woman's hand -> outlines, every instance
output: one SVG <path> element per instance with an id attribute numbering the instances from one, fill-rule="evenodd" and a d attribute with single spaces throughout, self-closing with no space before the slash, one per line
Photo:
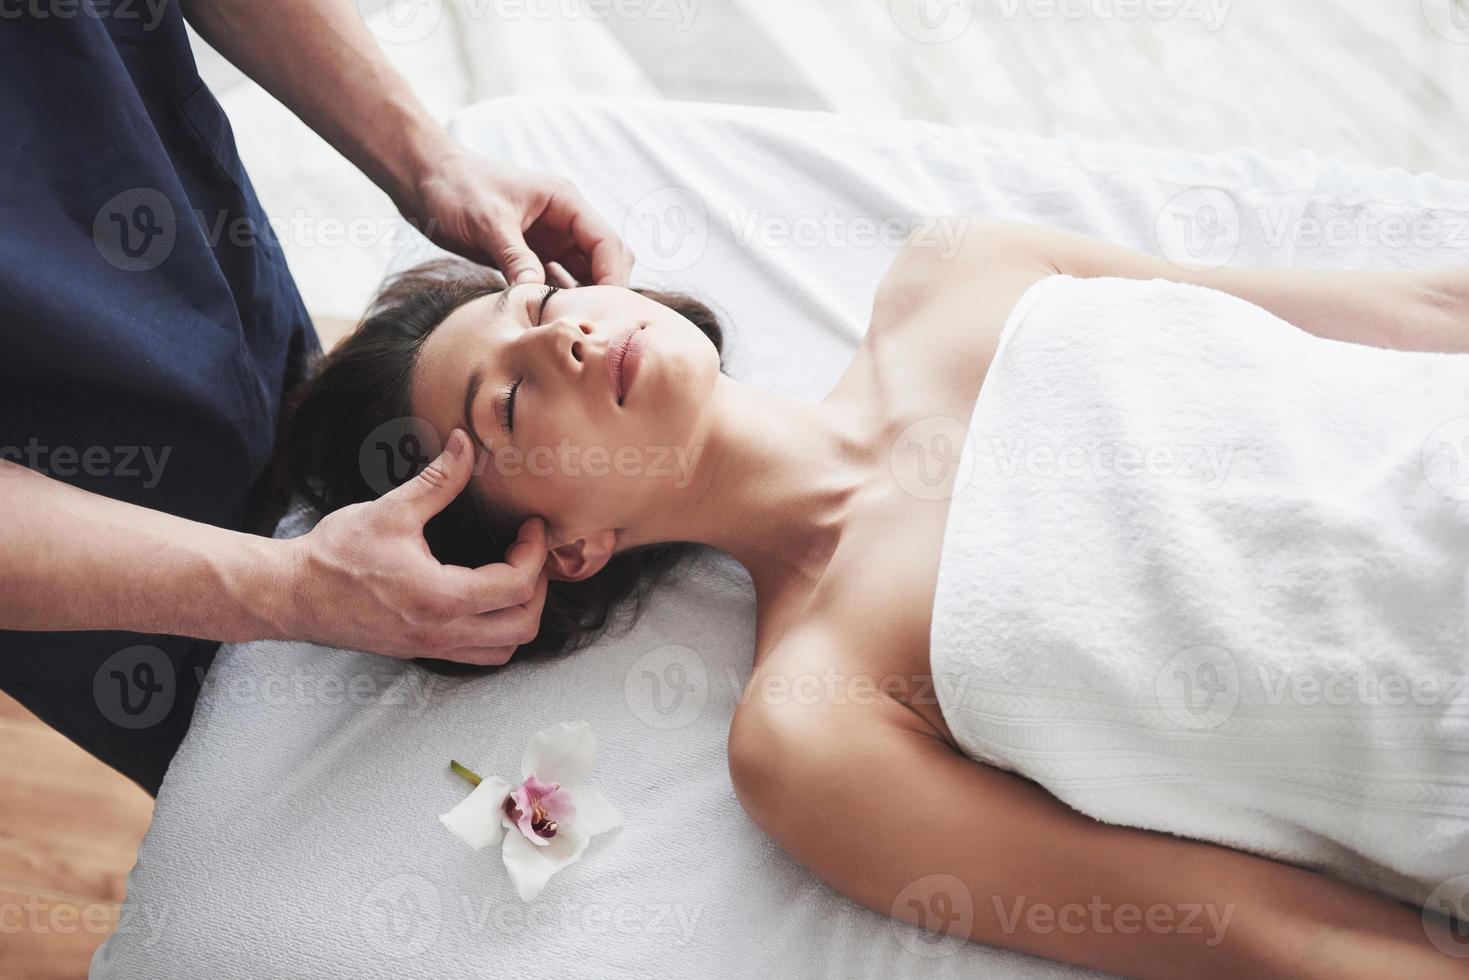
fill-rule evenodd
<path id="1" fill-rule="evenodd" d="M 615 232 L 570 182 L 476 155 L 454 145 L 435 159 L 431 170 L 417 181 L 410 197 L 399 207 L 434 243 L 474 261 L 500 268 L 509 283 L 546 281 L 545 263 L 557 262 L 580 282 L 626 285 L 635 258 Z"/>
<path id="2" fill-rule="evenodd" d="M 327 515 L 311 532 L 290 542 L 293 557 L 286 567 L 294 598 L 287 619 L 276 630 L 282 636 L 399 657 L 431 657 L 475 664 L 504 664 L 518 646 L 536 637 L 547 589 L 545 526 L 539 518 L 527 519 L 503 562 L 472 569 L 440 564 L 432 555 L 423 536 L 423 526 L 465 488 L 473 468 L 473 448 L 463 432 L 455 429 L 444 452 L 418 476 L 375 501 L 353 505 Z"/>

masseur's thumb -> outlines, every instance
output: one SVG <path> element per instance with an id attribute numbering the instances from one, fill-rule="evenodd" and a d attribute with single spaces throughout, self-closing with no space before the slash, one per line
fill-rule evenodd
<path id="1" fill-rule="evenodd" d="M 511 226 L 499 229 L 496 239 L 493 243 L 495 257 L 507 282 L 512 285 L 524 282 L 541 283 L 545 281 L 545 272 L 537 256 L 526 244 L 519 230 Z"/>
<path id="2" fill-rule="evenodd" d="M 384 499 L 392 499 L 408 508 L 421 526 L 441 511 L 461 493 L 467 484 L 473 471 L 473 451 L 468 438 L 462 429 L 455 429 L 451 434 L 444 451 L 415 477 L 392 490 Z"/>

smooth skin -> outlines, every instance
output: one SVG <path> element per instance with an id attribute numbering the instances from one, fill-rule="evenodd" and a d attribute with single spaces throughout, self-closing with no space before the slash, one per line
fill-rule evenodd
<path id="1" fill-rule="evenodd" d="M 1214 845 L 1100 823 L 1062 804 L 1031 781 L 972 762 L 960 752 L 923 680 L 928 677 L 928 634 L 948 500 L 929 503 L 896 491 L 877 469 L 869 492 L 785 638 L 764 645 L 730 733 L 729 756 L 734 787 L 751 817 L 805 866 L 847 895 L 876 910 L 987 943 L 1126 975 L 1150 977 L 1464 977 L 1469 960 L 1450 958 L 1432 945 L 1419 911 L 1315 873 Z M 1469 267 L 1393 272 L 1334 272 L 1242 268 L 1203 272 L 1072 234 L 1035 227 L 978 223 L 952 261 L 910 245 L 879 288 L 868 338 L 831 398 L 874 404 L 888 433 L 928 414 L 967 418 L 1007 315 L 1024 289 L 1047 274 L 1161 278 L 1212 286 L 1255 303 L 1310 333 L 1345 341 L 1410 350 L 1469 352 Z M 1162 908 L 1175 924 L 1203 905 L 1196 928 L 1120 928 L 1121 917 L 1067 931 L 1053 919 L 1016 916 L 1017 908 L 1073 909 L 1095 905 Z M 831 665 L 855 677 L 904 679 L 909 688 L 866 700 L 851 695 L 808 700 L 772 695 Z M 972 910 L 972 922 L 945 923 L 931 913 L 960 899 Z M 952 875 L 963 884 L 940 895 L 915 882 L 930 874 Z"/>
<path id="2" fill-rule="evenodd" d="M 731 725 L 728 760 L 736 793 L 753 820 L 799 861 L 842 893 L 874 909 L 980 941 L 1118 973 L 1149 977 L 1463 977 L 1469 965 L 1436 950 L 1416 909 L 1308 871 L 1214 845 L 1099 823 L 1062 804 L 1035 784 L 965 758 L 946 726 L 931 687 L 928 637 L 948 500 L 915 500 L 891 467 L 891 446 L 910 423 L 934 416 L 968 418 L 1008 314 L 1025 288 L 1049 274 L 1171 279 L 1214 287 L 1255 303 L 1309 332 L 1350 342 L 1417 350 L 1469 352 L 1469 267 L 1383 272 L 1234 269 L 1200 272 L 1081 236 L 1038 227 L 966 220 L 960 249 L 942 251 L 922 232 L 902 252 L 877 290 L 870 328 L 845 374 L 824 400 L 814 404 L 752 387 L 720 373 L 715 349 L 683 318 L 625 290 L 524 287 L 462 306 L 426 342 L 414 381 L 415 411 L 444 436 L 459 426 L 476 430 L 486 460 L 562 445 L 699 453 L 691 478 L 637 471 L 588 473 L 565 462 L 534 474 L 484 466 L 474 476 L 477 491 L 516 511 L 546 518 L 549 575 L 582 579 L 623 548 L 661 541 L 698 541 L 729 552 L 751 572 L 757 599 L 756 666 Z M 1122 917 L 1074 930 L 1024 912 L 1037 904 L 1055 911 L 1129 905 L 1170 913 L 1177 928 L 1130 928 Z M 635 384 L 620 403 L 605 371 L 610 340 L 630 325 L 645 326 L 647 350 Z M 920 882 L 928 875 L 951 875 L 962 887 L 939 896 Z M 502 427 L 502 395 L 518 382 L 514 428 Z M 940 923 L 925 915 L 965 901 L 970 918 Z M 1189 909 L 1207 909 L 1185 929 Z"/>
<path id="3" fill-rule="evenodd" d="M 419 478 L 377 501 L 340 510 L 299 540 L 283 542 L 227 531 L 84 492 L 0 459 L 0 510 L 6 514 L 6 533 L 0 537 L 0 629 L 45 630 L 107 629 L 183 635 L 229 642 L 288 637 L 400 657 L 428 656 L 477 664 L 502 664 L 536 633 L 546 593 L 544 525 L 529 520 L 503 562 L 472 570 L 445 567 L 433 559 L 422 538 L 422 525 L 457 495 L 475 467 L 475 452 L 461 434 Z M 352 0 L 185 0 L 185 17 L 202 36 L 296 113 L 386 191 L 400 210 L 441 247 L 500 269 L 510 281 L 537 283 L 570 275 L 584 282 L 627 284 L 633 254 L 569 182 L 466 152 L 433 120 L 375 43 Z"/>

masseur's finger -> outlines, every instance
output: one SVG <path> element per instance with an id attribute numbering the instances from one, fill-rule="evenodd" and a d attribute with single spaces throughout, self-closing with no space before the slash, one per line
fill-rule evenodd
<path id="1" fill-rule="evenodd" d="M 560 262 L 553 261 L 546 263 L 547 282 L 563 288 L 575 288 L 581 284 L 576 279 Z"/>
<path id="2" fill-rule="evenodd" d="M 565 232 L 581 254 L 589 258 L 591 282 L 626 286 L 633 266 L 633 254 L 612 228 L 576 189 L 569 184 L 560 188 L 552 195 L 540 220 L 550 227 Z"/>
<path id="3" fill-rule="evenodd" d="M 510 223 L 502 222 L 489 228 L 490 251 L 505 280 L 512 285 L 523 283 L 540 283 L 545 281 L 545 274 L 539 259 L 526 243 L 520 228 Z"/>
<path id="4" fill-rule="evenodd" d="M 534 595 L 525 603 L 494 612 L 461 619 L 451 626 L 452 638 L 448 641 L 452 649 L 440 657 L 467 663 L 488 664 L 501 664 L 507 661 L 517 647 L 533 640 L 538 631 L 548 585 L 548 577 L 543 569 L 538 578 Z"/>
<path id="5" fill-rule="evenodd" d="M 455 429 L 451 434 L 443 452 L 415 477 L 392 490 L 381 499 L 405 507 L 419 526 L 425 524 L 456 498 L 467 485 L 473 470 L 474 453 L 468 438 L 462 430 Z"/>
<path id="6" fill-rule="evenodd" d="M 566 270 L 566 276 L 578 285 L 595 283 L 591 273 L 591 266 L 588 258 L 573 248 L 559 254 L 557 264 Z"/>
<path id="7" fill-rule="evenodd" d="M 510 660 L 514 653 L 516 648 L 511 646 L 496 648 L 467 648 L 437 655 L 438 659 L 479 666 L 502 666 Z"/>
<path id="8" fill-rule="evenodd" d="M 603 239 L 591 251 L 591 273 L 594 283 L 627 286 L 635 259 L 634 252 L 619 239 Z"/>
<path id="9" fill-rule="evenodd" d="M 470 569 L 453 566 L 444 566 L 446 582 L 455 595 L 460 597 L 458 609 L 461 615 L 470 616 L 527 604 L 535 599 L 538 579 L 541 575 L 548 553 L 544 520 L 533 516 L 522 523 L 517 539 L 506 552 L 506 560 Z M 539 620 L 539 607 L 535 612 Z"/>
<path id="10" fill-rule="evenodd" d="M 520 605 L 525 611 L 538 634 L 548 588 L 549 577 L 547 572 L 543 567 L 537 577 L 536 585 L 531 597 L 526 603 Z M 534 635 L 521 641 L 523 643 L 530 642 Z"/>

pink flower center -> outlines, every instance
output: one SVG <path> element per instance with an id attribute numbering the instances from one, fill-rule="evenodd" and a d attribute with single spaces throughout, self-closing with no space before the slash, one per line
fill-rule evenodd
<path id="1" fill-rule="evenodd" d="M 544 783 L 532 776 L 518 789 L 505 797 L 504 811 L 508 818 L 523 830 L 529 817 L 530 833 L 548 840 L 557 833 L 557 822 L 546 804 L 561 800 L 557 794 L 561 787 L 560 783 Z M 529 804 L 529 814 L 517 800 L 515 796 L 523 796 L 525 804 Z M 568 810 L 563 804 L 562 810 Z"/>

